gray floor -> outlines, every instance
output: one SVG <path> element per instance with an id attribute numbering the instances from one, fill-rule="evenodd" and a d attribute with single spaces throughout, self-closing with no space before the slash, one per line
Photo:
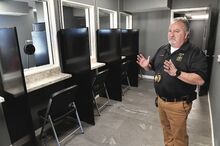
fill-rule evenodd
<path id="1" fill-rule="evenodd" d="M 101 112 L 101 116 L 96 116 L 96 125 L 94 126 L 83 123 L 84 128 L 85 132 L 84 134 L 77 133 L 71 136 L 69 139 L 62 143 L 62 145 L 69 146 L 163 146 L 163 138 L 158 115 L 157 109 L 154 105 L 154 101 L 155 95 L 153 87 L 153 84 L 151 80 L 140 80 L 139 87 L 137 88 L 133 87 L 124 94 L 122 102 L 111 101 L 112 106 L 108 106 Z M 211 134 L 209 113 L 208 104 L 208 100 L 207 96 L 203 96 L 194 101 L 192 110 L 189 116 L 188 123 L 188 131 L 190 139 L 190 146 L 211 146 Z"/>

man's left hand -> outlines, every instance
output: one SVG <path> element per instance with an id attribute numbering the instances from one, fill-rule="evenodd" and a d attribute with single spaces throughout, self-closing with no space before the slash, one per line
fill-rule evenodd
<path id="1" fill-rule="evenodd" d="M 176 72 L 177 70 L 175 66 L 171 60 L 171 58 L 168 62 L 168 60 L 165 60 L 164 65 L 164 71 L 166 72 L 171 76 L 176 76 Z"/>

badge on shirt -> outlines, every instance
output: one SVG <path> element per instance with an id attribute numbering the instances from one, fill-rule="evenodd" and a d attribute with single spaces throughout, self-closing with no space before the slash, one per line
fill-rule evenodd
<path id="1" fill-rule="evenodd" d="M 159 73 L 155 75 L 154 78 L 154 82 L 159 83 L 160 82 L 162 78 L 161 73 L 160 75 Z"/>
<path id="2" fill-rule="evenodd" d="M 183 58 L 184 54 L 185 53 L 179 53 L 176 59 L 176 61 L 181 62 Z"/>

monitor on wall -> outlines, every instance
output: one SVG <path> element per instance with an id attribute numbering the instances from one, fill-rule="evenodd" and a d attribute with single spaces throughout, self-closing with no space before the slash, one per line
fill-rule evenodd
<path id="1" fill-rule="evenodd" d="M 35 47 L 35 51 L 34 55 L 36 64 L 36 66 L 39 66 L 49 64 L 49 58 L 48 49 L 48 45 L 46 35 L 46 31 L 33 31 L 31 32 L 33 44 Z"/>
<path id="2" fill-rule="evenodd" d="M 31 33 L 33 44 L 35 46 L 35 50 L 34 54 L 36 65 L 37 66 L 45 65 L 50 63 L 49 59 L 48 46 L 47 37 L 45 27 L 45 23 L 43 22 L 39 22 L 41 23 L 34 23 L 33 26 L 33 31 Z"/>
<path id="3" fill-rule="evenodd" d="M 25 93 L 25 88 L 23 71 L 23 67 L 22 67 L 20 54 L 18 41 L 16 28 L 12 27 L 14 28 L 0 28 L 0 67 L 1 83 L 1 87 L 4 88 L 0 90 L 3 92 L 5 92 L 11 94 L 15 97 L 16 97 Z M 3 94 L 5 93 L 0 93 Z"/>
<path id="4" fill-rule="evenodd" d="M 115 61 L 120 59 L 121 55 L 120 57 L 120 29 L 101 29 L 97 30 L 97 49 L 98 61 L 107 63 Z"/>
<path id="5" fill-rule="evenodd" d="M 88 28 L 84 27 L 82 28 L 72 28 L 64 29 L 60 30 L 59 35 L 60 48 L 62 61 L 63 70 L 68 73 L 77 73 L 85 71 L 90 70 L 90 60 L 89 43 Z"/>

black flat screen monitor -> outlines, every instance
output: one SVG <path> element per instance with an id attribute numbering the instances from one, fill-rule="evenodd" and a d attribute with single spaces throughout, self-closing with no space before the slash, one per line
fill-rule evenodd
<path id="1" fill-rule="evenodd" d="M 129 56 L 133 54 L 132 43 L 133 43 L 132 36 L 132 30 L 128 29 L 121 29 L 121 39 L 120 37 L 121 41 L 120 45 L 121 49 L 121 55 L 124 56 Z"/>
<path id="2" fill-rule="evenodd" d="M 12 94 L 15 98 L 16 97 L 25 93 L 25 88 L 23 71 L 23 67 L 22 67 L 20 54 L 18 41 L 16 28 L 0 28 L 0 68 L 1 82 L 3 89 L 1 89 L 1 91 Z M 3 94 L 5 93 L 0 93 Z"/>
<path id="3" fill-rule="evenodd" d="M 132 55 L 137 55 L 139 51 L 139 29 L 132 29 L 132 41 L 133 39 L 132 43 L 133 41 L 132 45 L 132 49 L 133 51 L 131 52 L 135 53 Z"/>
<path id="4" fill-rule="evenodd" d="M 69 29 L 64 29 L 60 30 L 59 36 L 60 42 L 60 46 L 62 59 L 62 63 L 64 72 L 71 73 L 78 73 L 90 70 L 90 58 L 89 45 L 88 28 L 67 28 Z"/>
<path id="5" fill-rule="evenodd" d="M 121 29 L 121 45 L 120 43 L 121 49 L 121 55 L 124 56 L 130 56 L 137 55 L 138 50 L 139 38 L 139 31 L 136 29 Z"/>
<path id="6" fill-rule="evenodd" d="M 120 29 L 101 29 L 97 30 L 97 47 L 98 61 L 108 63 L 113 62 L 119 60 L 120 60 L 120 52 L 121 54 L 120 47 Z"/>

